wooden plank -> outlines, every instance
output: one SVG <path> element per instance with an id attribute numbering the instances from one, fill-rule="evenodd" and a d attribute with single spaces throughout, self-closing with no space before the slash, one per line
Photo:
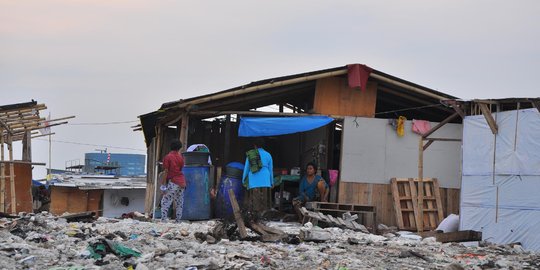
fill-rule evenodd
<path id="1" fill-rule="evenodd" d="M 365 90 L 361 91 L 356 89 L 349 88 L 347 82 L 347 78 L 337 77 L 328 77 L 328 78 L 317 79 L 313 108 L 316 113 L 335 115 L 350 115 L 368 117 L 374 117 L 377 94 L 377 83 L 369 81 Z"/>
<path id="2" fill-rule="evenodd" d="M 261 235 L 268 235 L 268 233 L 256 223 L 250 223 L 250 226 L 253 230 Z"/>
<path id="3" fill-rule="evenodd" d="M 498 132 L 498 127 L 496 122 L 491 113 L 491 112 L 487 106 L 487 104 L 482 103 L 478 103 L 479 106 L 481 111 L 489 126 L 493 134 L 497 134 Z"/>
<path id="4" fill-rule="evenodd" d="M 463 231 L 444 233 L 438 233 L 433 231 L 420 233 L 423 238 L 431 237 L 435 237 L 438 242 L 446 243 L 451 242 L 459 242 L 478 241 L 482 241 L 482 232 L 475 231 L 469 230 L 465 230 L 467 231 Z"/>
<path id="5" fill-rule="evenodd" d="M 436 217 L 433 213 L 429 212 L 431 213 L 427 213 L 429 222 L 429 229 L 435 229 L 437 226 L 437 222 L 438 224 Z M 432 196 L 433 183 L 426 183 L 426 196 Z M 428 200 L 427 202 L 426 200 L 427 207 L 426 211 L 434 209 L 434 203 L 432 200 Z"/>
<path id="6" fill-rule="evenodd" d="M 229 188 L 229 196 L 234 215 L 239 231 L 241 239 L 243 239 L 247 237 L 247 233 L 238 203 L 236 199 L 236 197 L 233 190 Z"/>
<path id="7" fill-rule="evenodd" d="M 257 223 L 259 224 L 257 225 L 266 231 L 274 234 L 285 234 L 285 232 L 276 228 L 273 228 L 265 225 L 261 223 Z"/>
<path id="8" fill-rule="evenodd" d="M 423 224 L 422 225 L 422 220 L 420 216 L 419 205 L 418 207 L 419 201 L 413 198 L 412 202 L 413 207 L 414 211 L 414 218 L 415 224 L 410 227 L 422 228 Z M 417 198 L 417 188 L 413 178 L 408 178 L 409 183 L 409 187 L 411 196 L 414 198 Z"/>
<path id="9" fill-rule="evenodd" d="M 436 199 L 435 201 L 436 207 L 438 211 L 437 215 L 438 219 L 438 220 L 436 227 L 444 218 L 444 213 L 442 205 L 442 202 L 440 194 L 440 187 L 437 179 L 433 179 L 433 187 L 434 195 Z"/>
<path id="10" fill-rule="evenodd" d="M 394 206 L 396 215 L 396 219 L 398 226 L 400 229 L 405 227 L 403 223 L 403 218 L 401 204 L 401 198 L 404 198 L 399 196 L 398 186 L 396 178 L 392 178 L 391 181 L 392 193 L 394 200 Z M 409 200 L 413 200 L 411 199 L 412 197 L 410 196 L 403 196 L 409 198 Z"/>

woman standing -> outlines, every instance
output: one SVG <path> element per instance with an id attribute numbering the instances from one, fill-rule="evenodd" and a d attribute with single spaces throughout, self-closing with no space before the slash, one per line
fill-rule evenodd
<path id="1" fill-rule="evenodd" d="M 186 181 L 182 169 L 184 165 L 184 160 L 179 151 L 182 147 L 182 143 L 177 140 L 172 140 L 170 147 L 170 152 L 164 157 L 163 162 L 164 171 L 167 176 L 161 180 L 161 189 L 165 194 L 161 201 L 161 221 L 167 221 L 169 209 L 174 200 L 176 203 L 176 222 L 180 221 L 182 217 L 184 197 L 184 192 L 186 185 Z"/>

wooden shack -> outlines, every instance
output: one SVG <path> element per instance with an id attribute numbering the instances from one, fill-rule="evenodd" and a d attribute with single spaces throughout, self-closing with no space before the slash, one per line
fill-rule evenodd
<path id="1" fill-rule="evenodd" d="M 74 117 L 69 117 L 58 119 L 48 120 L 40 116 L 39 111 L 46 109 L 45 104 L 39 104 L 33 100 L 29 102 L 5 105 L 0 106 L 0 212 L 18 213 L 19 212 L 33 212 L 32 183 L 32 165 L 46 165 L 43 163 L 32 163 L 31 152 L 31 139 L 33 138 L 52 135 L 49 130 L 46 134 L 43 133 L 39 134 L 37 130 L 67 123 L 57 121 L 69 119 Z M 15 142 L 22 142 L 22 160 L 14 160 L 13 153 L 13 147 Z"/>
<path id="2" fill-rule="evenodd" d="M 302 167 L 310 160 L 317 159 L 323 171 L 330 169 L 340 170 L 338 185 L 334 186 L 333 201 L 343 203 L 368 204 L 376 206 L 378 222 L 388 225 L 397 225 L 389 179 L 396 177 L 416 177 L 418 170 L 418 136 L 410 131 L 412 119 L 429 121 L 433 126 L 454 114 L 455 110 L 450 106 L 442 104 L 441 100 L 456 99 L 456 97 L 395 77 L 364 65 L 353 64 L 339 67 L 262 80 L 211 94 L 165 103 L 158 110 L 139 116 L 141 123 L 135 130 L 141 130 L 144 134 L 148 150 L 148 183 L 146 213 L 151 212 L 156 173 L 160 170 L 157 164 L 168 151 L 170 139 L 178 138 L 186 145 L 202 143 L 211 148 L 213 165 L 222 166 L 232 161 L 243 162 L 245 150 L 249 145 L 246 139 L 238 136 L 240 118 L 256 116 L 264 117 L 273 116 L 281 117 L 321 115 L 329 116 L 335 119 L 331 124 L 308 132 L 269 137 L 267 149 L 274 156 L 274 167 L 281 168 Z M 430 149 L 433 153 L 426 153 L 426 177 L 439 178 L 441 197 L 445 215 L 459 212 L 460 160 L 460 144 L 440 143 Z M 442 137 L 461 136 L 461 118 L 453 118 L 445 129 L 438 131 Z M 398 136 L 389 123 L 401 116 L 406 118 L 404 137 Z"/>

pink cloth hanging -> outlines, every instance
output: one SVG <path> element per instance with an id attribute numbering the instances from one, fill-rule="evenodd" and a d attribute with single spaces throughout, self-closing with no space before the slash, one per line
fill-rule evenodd
<path id="1" fill-rule="evenodd" d="M 431 125 L 429 121 L 423 120 L 419 120 L 413 119 L 412 122 L 412 131 L 417 134 L 422 135 L 426 134 L 430 129 L 431 131 Z"/>
<path id="2" fill-rule="evenodd" d="M 329 176 L 329 182 L 330 186 L 334 186 L 336 183 L 338 179 L 338 170 L 328 170 Z"/>

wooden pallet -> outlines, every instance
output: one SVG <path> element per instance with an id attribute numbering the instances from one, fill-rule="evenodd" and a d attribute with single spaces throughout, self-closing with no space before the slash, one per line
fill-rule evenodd
<path id="1" fill-rule="evenodd" d="M 306 202 L 306 208 L 313 211 L 318 212 L 336 217 L 341 217 L 344 213 L 349 212 L 353 215 L 355 214 L 359 216 L 358 221 L 359 222 L 367 227 L 376 228 L 376 210 L 375 206 L 368 205 L 346 204 L 339 203 L 317 202 Z"/>
<path id="2" fill-rule="evenodd" d="M 391 183 L 398 228 L 402 230 L 418 231 L 417 225 L 419 221 L 418 192 L 418 179 L 408 178 L 392 178 Z M 443 219 L 443 211 L 438 182 L 436 178 L 427 178 L 423 180 L 424 189 L 423 206 L 423 231 L 428 230 L 434 230 Z"/>

